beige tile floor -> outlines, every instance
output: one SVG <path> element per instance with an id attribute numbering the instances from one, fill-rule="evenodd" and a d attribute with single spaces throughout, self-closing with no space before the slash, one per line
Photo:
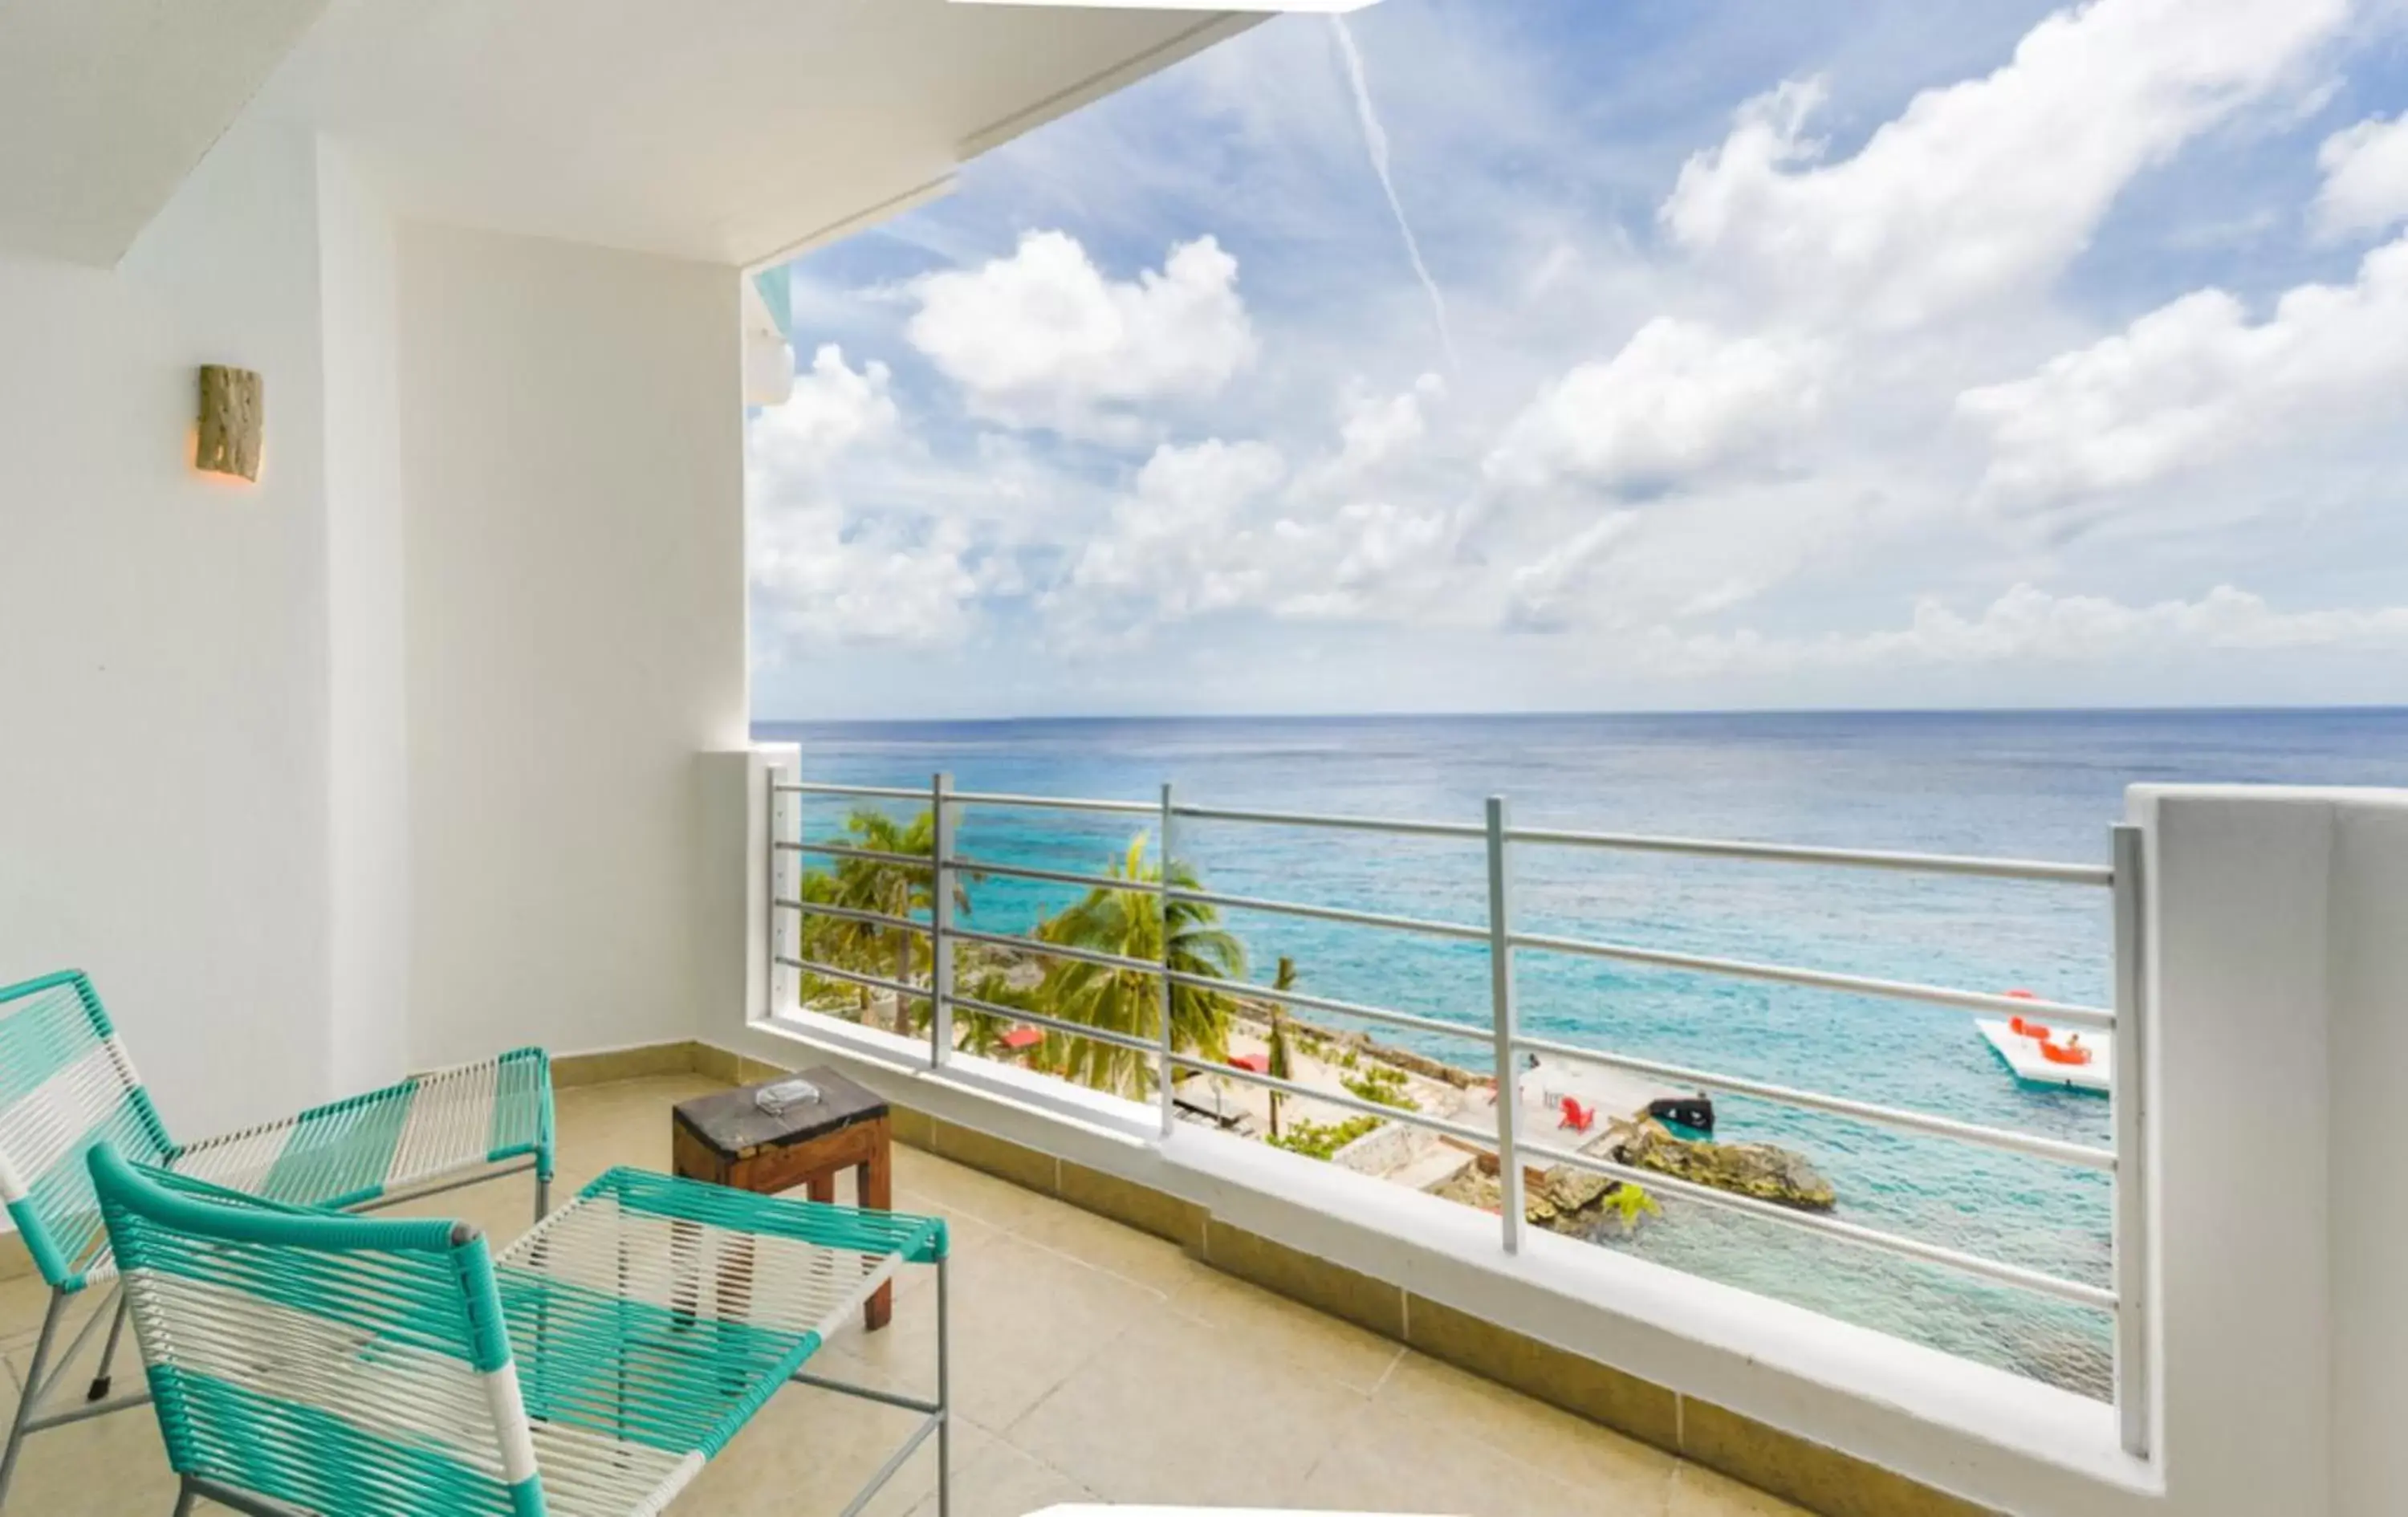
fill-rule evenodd
<path id="1" fill-rule="evenodd" d="M 1800 1517 L 1797 1509 L 1214 1271 L 1166 1242 L 914 1150 L 897 1149 L 897 1207 L 946 1217 L 953 1236 L 954 1510 L 958 1517 L 1014 1517 L 1066 1501 L 1303 1507 L 1506 1517 Z M 781 1393 L 675 1507 L 678 1517 L 808 1517 L 837 1512 L 912 1422 L 912 1415 L 797 1386 Z M 150 1414 L 137 1410 L 37 1436 L 29 1443 L 8 1510 L 16 1517 L 166 1517 L 174 1490 Z M 666 1167 L 669 1105 L 713 1083 L 675 1076 L 564 1092 L 560 1100 L 562 1196 L 614 1163 Z M 933 1304 L 924 1271 L 910 1272 L 888 1330 L 839 1334 L 813 1363 L 825 1375 L 925 1391 L 932 1385 Z M 0 1283 L 0 1346 L 9 1371 L 1 1406 L 10 1411 L 44 1300 L 36 1281 Z M 423 1209 L 472 1216 L 505 1239 L 525 1225 L 528 1184 L 517 1179 L 429 1201 Z M 879 1517 L 934 1517 L 934 1444 L 919 1453 L 868 1510 Z M 139 1376 L 129 1350 L 118 1383 Z"/>

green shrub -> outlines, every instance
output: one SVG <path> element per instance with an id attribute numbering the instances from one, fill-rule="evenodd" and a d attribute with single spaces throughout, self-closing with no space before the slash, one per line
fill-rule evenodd
<path id="1" fill-rule="evenodd" d="M 1343 1087 L 1359 1099 L 1405 1110 L 1419 1110 L 1418 1102 L 1405 1093 L 1406 1078 L 1403 1071 L 1388 1066 L 1374 1065 L 1358 1075 L 1340 1078 Z"/>
<path id="2" fill-rule="evenodd" d="M 1313 1158 L 1326 1160 L 1340 1149 L 1383 1124 L 1383 1119 L 1367 1115 L 1359 1115 L 1336 1123 L 1324 1123 L 1303 1121 L 1293 1123 L 1287 1131 L 1269 1141 L 1275 1146 Z"/>

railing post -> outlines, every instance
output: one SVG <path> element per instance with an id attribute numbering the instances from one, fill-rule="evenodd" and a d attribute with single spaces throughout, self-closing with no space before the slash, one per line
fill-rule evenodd
<path id="1" fill-rule="evenodd" d="M 800 975 L 791 963 L 801 958 L 802 912 L 781 903 L 800 901 L 801 854 L 777 846 L 779 842 L 800 842 L 800 796 L 790 791 L 801 780 L 797 766 L 781 763 L 767 767 L 769 835 L 768 860 L 769 892 L 767 943 L 769 950 L 767 1014 L 773 1017 L 791 1015 L 799 1009 Z"/>
<path id="2" fill-rule="evenodd" d="M 932 779 L 932 868 L 930 1001 L 930 1063 L 933 1069 L 948 1064 L 953 1048 L 952 998 L 953 994 L 952 858 L 953 852 L 952 807 L 949 798 L 953 784 L 950 773 L 938 771 Z"/>
<path id="3" fill-rule="evenodd" d="M 2123 1448 L 2136 1457 L 2147 1457 L 2151 1452 L 2154 1390 L 2151 1374 L 2148 1152 L 2146 1138 L 2148 1060 L 2143 1007 L 2145 984 L 2143 832 L 2138 825 L 2119 824 L 2113 828 L 2114 1002 L 2112 1114 L 2116 1159 L 2114 1185 L 2114 1263 L 2116 1297 L 2115 1395 Z"/>
<path id="4" fill-rule="evenodd" d="M 1168 780 L 1161 785 L 1157 847 L 1159 873 L 1158 909 L 1160 913 L 1159 1038 L 1157 1055 L 1160 1136 L 1167 1140 L 1173 1135 L 1176 1119 L 1172 1015 L 1174 988 L 1168 974 L 1171 966 L 1170 898 L 1174 859 L 1174 790 Z"/>
<path id="5" fill-rule="evenodd" d="M 1490 972 L 1495 1066 L 1499 1193 L 1503 1247 L 1508 1253 L 1518 1252 L 1525 1229 L 1524 1177 L 1518 1155 L 1519 1100 L 1516 1004 L 1512 939 L 1512 881 L 1506 833 L 1509 823 L 1508 803 L 1503 796 L 1490 796 L 1485 809 Z"/>

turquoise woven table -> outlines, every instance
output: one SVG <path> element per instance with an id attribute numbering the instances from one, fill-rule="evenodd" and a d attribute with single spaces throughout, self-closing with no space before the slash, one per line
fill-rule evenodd
<path id="1" fill-rule="evenodd" d="M 115 1285 L 119 1272 L 91 1181 L 87 1154 L 108 1143 L 131 1160 L 280 1201 L 345 1209 L 369 1209 L 532 1170 L 538 1218 L 546 1211 L 553 1163 L 553 1108 L 548 1059 L 540 1049 L 522 1049 L 491 1060 L 418 1077 L 251 1128 L 187 1145 L 172 1140 L 88 977 L 68 970 L 0 989 L 0 1196 L 51 1295 L 0 1463 L 0 1504 L 5 1502 L 23 1441 L 30 1434 L 141 1404 L 141 1393 L 110 1400 L 108 1370 L 124 1320 L 122 1298 L 98 1307 L 62 1353 L 55 1339 L 70 1301 L 90 1288 Z M 88 1339 L 106 1319 L 108 1327 L 97 1373 L 80 1405 L 45 1411 Z"/>
<path id="2" fill-rule="evenodd" d="M 179 1517 L 201 1497 L 257 1517 L 644 1517 L 662 1512 L 780 1388 L 797 1381 L 909 1409 L 921 1419 L 845 1511 L 852 1517 L 932 1434 L 938 1442 L 939 1512 L 951 1512 L 944 1224 L 934 1219 L 760 1196 L 631 1169 L 611 1170 L 496 1256 L 474 1227 L 446 1221 L 380 1221 L 280 1204 L 157 1167 L 135 1166 L 104 1144 L 90 1158 L 93 1184 L 121 1267 L 170 1462 L 180 1476 Z M 905 1266 L 934 1267 L 938 1384 L 933 1401 L 822 1379 L 804 1368 L 822 1342 Z"/>

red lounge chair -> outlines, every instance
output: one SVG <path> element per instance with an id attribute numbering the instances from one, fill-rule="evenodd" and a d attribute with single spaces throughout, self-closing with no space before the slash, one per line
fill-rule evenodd
<path id="1" fill-rule="evenodd" d="M 1014 1028 L 1003 1034 L 999 1041 L 1006 1050 L 1017 1052 L 1035 1047 L 1042 1042 L 1045 1035 L 1040 1029 L 1024 1026 Z"/>
<path id="2" fill-rule="evenodd" d="M 1595 1108 L 1584 1106 L 1572 1097 L 1562 1097 L 1560 1127 L 1583 1133 L 1589 1131 L 1594 1124 L 1596 1114 Z"/>
<path id="3" fill-rule="evenodd" d="M 1268 1074 L 1269 1066 L 1268 1054 L 1262 1052 L 1250 1052 L 1231 1056 L 1227 1062 L 1233 1067 L 1258 1074 Z"/>

